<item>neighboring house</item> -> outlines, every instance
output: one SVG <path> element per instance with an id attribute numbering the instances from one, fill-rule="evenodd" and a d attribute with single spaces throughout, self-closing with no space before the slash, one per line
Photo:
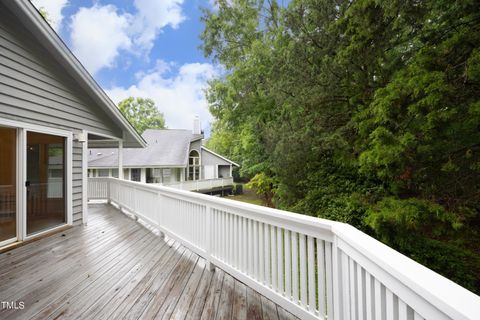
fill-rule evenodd
<path id="1" fill-rule="evenodd" d="M 123 116 L 112 102 L 29 1 L 0 1 L 0 249 L 10 244 L 38 237 L 46 232 L 87 221 L 87 144 L 94 146 L 101 141 L 101 146 L 115 146 L 143 147 L 146 143 Z"/>
<path id="2" fill-rule="evenodd" d="M 123 149 L 123 157 L 124 179 L 146 183 L 156 183 L 190 190 L 209 191 L 213 188 L 231 187 L 233 182 L 232 173 L 233 167 L 239 167 L 236 163 L 202 146 L 203 135 L 200 130 L 199 122 L 196 118 L 193 130 L 161 129 L 147 129 L 142 136 L 147 143 L 147 147 L 141 150 L 127 148 Z M 118 177 L 118 149 L 105 148 L 107 149 L 89 149 L 89 177 Z M 217 180 L 216 183 L 203 184 L 189 183 L 183 182 Z"/>

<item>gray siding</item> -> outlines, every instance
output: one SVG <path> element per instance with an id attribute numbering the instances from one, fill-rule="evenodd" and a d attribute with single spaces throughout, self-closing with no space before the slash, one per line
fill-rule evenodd
<path id="1" fill-rule="evenodd" d="M 201 140 L 199 140 L 191 143 L 190 142 L 190 147 L 189 152 L 193 150 L 197 150 L 200 154 L 201 157 L 201 147 L 202 143 Z"/>
<path id="2" fill-rule="evenodd" d="M 121 136 L 113 123 L 100 108 L 96 108 L 95 104 L 70 76 L 65 73 L 63 69 L 29 32 L 15 20 L 11 12 L 0 2 L 0 117 L 66 129 L 87 130 L 107 135 Z"/>
<path id="3" fill-rule="evenodd" d="M 201 151 L 202 165 L 231 165 L 231 163 L 227 161 L 204 150 Z"/>
<path id="4" fill-rule="evenodd" d="M 78 85 L 73 78 L 64 72 L 62 67 L 41 45 L 14 17 L 4 4 L 0 2 L 0 118 L 4 118 L 14 120 L 67 130 L 75 133 L 85 130 L 115 136 L 121 136 L 119 130 L 108 117 Z M 80 224 L 82 220 L 82 145 L 78 142 L 73 142 L 72 202 L 73 206 L 73 224 Z"/>

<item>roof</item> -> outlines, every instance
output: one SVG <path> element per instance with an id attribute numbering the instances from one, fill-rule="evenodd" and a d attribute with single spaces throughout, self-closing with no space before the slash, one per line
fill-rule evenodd
<path id="1" fill-rule="evenodd" d="M 134 147 L 143 147 L 147 144 L 122 114 L 116 106 L 79 61 L 73 54 L 66 45 L 40 14 L 38 10 L 27 0 L 12 0 L 3 2 L 15 15 L 22 24 L 32 33 L 52 56 L 52 58 L 59 62 L 67 73 L 78 83 L 93 100 L 114 122 L 122 130 L 123 136 L 115 138 L 123 138 L 125 146 Z"/>
<path id="2" fill-rule="evenodd" d="M 188 156 L 190 148 L 190 143 L 202 139 L 204 135 L 192 134 L 191 130 L 169 129 L 148 129 L 142 135 L 148 144 L 145 149 L 139 149 L 123 148 L 123 166 L 126 167 L 186 167 L 188 163 Z M 118 166 L 118 148 L 108 149 L 91 149 L 89 156 L 89 167 L 96 168 L 109 168 Z"/>

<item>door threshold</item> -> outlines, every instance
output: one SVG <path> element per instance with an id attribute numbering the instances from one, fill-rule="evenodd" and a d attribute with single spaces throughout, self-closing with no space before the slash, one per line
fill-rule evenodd
<path id="1" fill-rule="evenodd" d="M 53 235 L 60 232 L 64 231 L 73 227 L 74 226 L 68 225 L 62 225 L 64 226 L 55 227 L 54 229 L 45 231 L 37 235 L 33 235 L 27 239 L 14 242 L 10 244 L 0 247 L 0 253 L 3 253 L 9 251 L 27 244 Z"/>

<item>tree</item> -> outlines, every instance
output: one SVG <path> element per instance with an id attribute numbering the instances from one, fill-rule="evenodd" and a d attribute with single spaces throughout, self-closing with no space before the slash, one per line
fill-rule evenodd
<path id="1" fill-rule="evenodd" d="M 283 6 L 281 1 L 245 0 L 218 0 L 217 11 L 204 11 L 205 28 L 202 36 L 204 52 L 226 68 L 225 76 L 210 83 L 207 93 L 210 110 L 216 120 L 213 126 L 211 145 L 242 164 L 241 174 L 249 178 L 259 176 L 276 182 L 274 201 L 278 207 L 302 213 L 351 223 L 420 262 L 474 291 L 480 292 L 480 139 L 480 3 L 472 0 L 457 2 L 442 0 L 407 1 L 347 0 L 294 0 Z"/>
<path id="2" fill-rule="evenodd" d="M 164 115 L 157 108 L 153 100 L 146 98 L 142 98 L 138 97 L 136 98 L 130 97 L 121 101 L 118 105 L 118 107 L 122 113 L 138 132 L 141 134 L 147 129 L 162 129 L 166 128 L 165 123 Z"/>
<path id="3" fill-rule="evenodd" d="M 249 188 L 253 189 L 256 193 L 262 197 L 268 207 L 275 207 L 273 201 L 274 196 L 276 191 L 276 183 L 273 178 L 269 177 L 269 176 L 262 172 L 255 175 L 246 185 Z"/>

